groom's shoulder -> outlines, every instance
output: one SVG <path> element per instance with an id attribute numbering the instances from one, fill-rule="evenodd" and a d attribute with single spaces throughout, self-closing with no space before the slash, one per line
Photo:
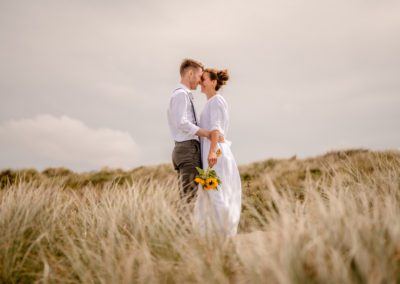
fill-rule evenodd
<path id="1" fill-rule="evenodd" d="M 172 96 L 182 96 L 186 95 L 186 91 L 182 88 L 175 88 L 172 93 Z"/>
<path id="2" fill-rule="evenodd" d="M 173 90 L 173 94 L 180 93 L 186 93 L 186 91 L 182 88 L 176 88 Z"/>

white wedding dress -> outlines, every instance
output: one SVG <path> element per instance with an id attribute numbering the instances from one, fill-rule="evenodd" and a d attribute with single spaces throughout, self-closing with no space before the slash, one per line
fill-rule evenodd
<path id="1" fill-rule="evenodd" d="M 203 190 L 199 184 L 198 193 L 194 209 L 194 219 L 196 227 L 202 235 L 216 232 L 230 237 L 236 235 L 241 213 L 241 181 L 237 165 L 230 148 L 231 142 L 226 139 L 229 124 L 229 120 L 227 104 L 224 98 L 219 93 L 208 100 L 200 116 L 200 127 L 209 130 L 218 130 L 225 138 L 225 143 L 218 143 L 218 148 L 221 149 L 222 155 L 218 157 L 216 165 L 213 167 L 221 180 L 221 184 L 218 190 Z M 202 138 L 201 145 L 203 169 L 207 169 L 208 165 L 208 156 L 211 143 L 210 139 Z"/>

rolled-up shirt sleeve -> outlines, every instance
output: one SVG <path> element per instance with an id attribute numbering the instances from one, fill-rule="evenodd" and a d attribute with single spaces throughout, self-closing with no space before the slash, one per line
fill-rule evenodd
<path id="1" fill-rule="evenodd" d="M 173 123 L 175 124 L 176 128 L 182 131 L 191 135 L 195 135 L 195 133 L 201 128 L 189 121 L 187 110 L 190 103 L 188 96 L 183 92 L 177 92 L 171 100 L 170 108 L 172 112 L 173 116 Z"/>

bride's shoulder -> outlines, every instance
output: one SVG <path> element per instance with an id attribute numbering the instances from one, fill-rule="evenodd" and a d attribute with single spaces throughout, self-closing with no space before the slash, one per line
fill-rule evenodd
<path id="1" fill-rule="evenodd" d="M 222 95 L 218 93 L 214 98 L 213 103 L 215 105 L 217 105 L 226 107 L 227 105 L 227 103 L 225 99 Z"/>

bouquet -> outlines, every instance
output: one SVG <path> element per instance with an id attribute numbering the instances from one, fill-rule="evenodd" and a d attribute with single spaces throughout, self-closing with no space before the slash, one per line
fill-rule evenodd
<path id="1" fill-rule="evenodd" d="M 219 185 L 221 185 L 221 181 L 217 174 L 215 170 L 209 167 L 205 170 L 202 169 L 198 167 L 196 167 L 197 170 L 199 174 L 198 174 L 194 180 L 196 183 L 202 185 L 203 190 L 211 190 L 213 189 L 218 190 Z M 221 150 L 219 148 L 216 153 L 218 158 L 221 154 Z"/>

